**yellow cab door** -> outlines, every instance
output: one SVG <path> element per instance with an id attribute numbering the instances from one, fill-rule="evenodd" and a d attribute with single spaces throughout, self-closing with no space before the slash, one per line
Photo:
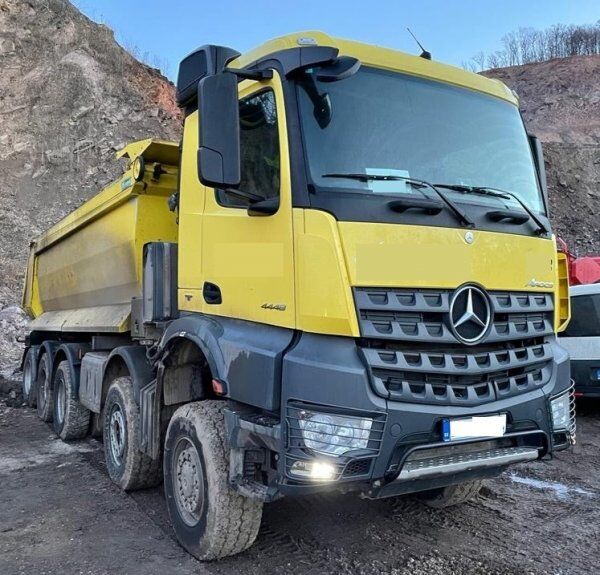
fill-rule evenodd
<path id="1" fill-rule="evenodd" d="M 202 229 L 202 312 L 293 328 L 295 319 L 292 215 L 288 144 L 282 86 L 276 73 L 273 79 L 258 81 L 244 80 L 239 86 L 241 154 L 241 178 L 240 191 L 252 196 L 252 200 L 221 190 L 206 189 Z M 250 203 L 259 199 L 271 199 L 278 207 L 276 213 L 269 215 L 248 215 Z"/>

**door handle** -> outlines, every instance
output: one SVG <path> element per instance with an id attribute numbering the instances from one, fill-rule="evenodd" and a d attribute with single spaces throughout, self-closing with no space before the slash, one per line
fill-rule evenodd
<path id="1" fill-rule="evenodd" d="M 203 286 L 203 296 L 206 303 L 211 305 L 222 304 L 222 298 L 221 291 L 218 285 L 209 282 L 205 282 Z"/>

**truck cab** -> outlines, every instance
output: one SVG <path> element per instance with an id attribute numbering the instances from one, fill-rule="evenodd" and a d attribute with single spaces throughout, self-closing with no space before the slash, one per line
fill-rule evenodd
<path id="1" fill-rule="evenodd" d="M 511 464 L 550 457 L 574 442 L 573 392 L 567 355 L 555 337 L 568 323 L 570 313 L 566 260 L 557 250 L 549 219 L 543 157 L 539 141 L 525 132 L 516 97 L 504 84 L 423 58 L 309 32 L 279 38 L 243 55 L 228 47 L 206 45 L 182 60 L 176 93 L 185 118 L 177 161 L 173 145 L 144 143 L 128 147 L 129 169 L 105 194 L 103 215 L 85 207 L 68 222 L 32 246 L 25 301 L 34 318 L 24 364 L 39 402 L 52 395 L 55 426 L 63 436 L 67 395 L 103 429 L 109 475 L 125 489 L 144 487 L 160 479 L 162 466 L 167 504 L 178 539 L 195 557 L 212 559 L 239 552 L 254 542 L 263 502 L 325 490 L 351 491 L 371 499 L 417 493 L 433 506 L 452 506 L 477 494 L 481 480 L 498 475 Z M 90 269 L 103 269 L 90 287 Z"/>

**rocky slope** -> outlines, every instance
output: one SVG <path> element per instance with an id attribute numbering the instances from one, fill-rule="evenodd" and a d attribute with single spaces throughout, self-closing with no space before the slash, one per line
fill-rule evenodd
<path id="1" fill-rule="evenodd" d="M 529 131 L 537 135 L 544 144 L 553 222 L 556 232 L 567 241 L 570 249 L 580 255 L 589 254 L 600 254 L 600 224 L 598 217 L 600 206 L 600 54 L 557 59 L 544 62 L 487 71 L 486 76 L 500 79 L 516 91 L 520 98 L 522 112 Z"/>
<path id="2" fill-rule="evenodd" d="M 115 42 L 112 31 L 87 19 L 66 0 L 0 0 L 0 227 L 0 369 L 14 362 L 20 351 L 13 338 L 24 329 L 25 319 L 18 306 L 29 240 L 85 200 L 116 175 L 121 168 L 112 156 L 124 142 L 151 136 L 178 140 L 182 121 L 174 101 L 174 88 L 160 73 L 138 62 Z M 554 226 L 578 253 L 600 253 L 600 225 L 595 214 L 600 206 L 600 56 L 585 56 L 488 71 L 486 75 L 501 79 L 518 92 L 527 126 L 545 142 Z"/>
<path id="3" fill-rule="evenodd" d="M 25 261 L 29 240 L 96 192 L 122 169 L 113 154 L 125 142 L 150 136 L 178 140 L 181 123 L 172 85 L 157 71 L 140 63 L 117 44 L 110 29 L 89 20 L 66 0 L 0 0 L 0 175 L 0 336 L 0 365 L 14 359 L 16 352 L 11 340 L 25 322 L 15 305 L 19 301 Z"/>

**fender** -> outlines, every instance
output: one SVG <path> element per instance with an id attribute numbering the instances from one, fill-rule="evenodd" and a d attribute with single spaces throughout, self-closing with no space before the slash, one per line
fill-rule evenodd
<path id="1" fill-rule="evenodd" d="M 23 371 L 25 363 L 25 359 L 30 349 L 32 351 L 33 359 L 33 365 L 37 367 L 38 358 L 41 345 L 30 345 L 26 346 L 22 354 L 20 362 L 20 370 Z"/>
<path id="2" fill-rule="evenodd" d="M 63 343 L 55 350 L 53 358 L 53 377 L 59 362 L 56 360 L 63 354 L 68 362 L 70 374 L 73 384 L 71 391 L 72 397 L 74 399 L 79 400 L 80 369 L 81 369 L 81 359 L 86 352 L 90 350 L 90 346 L 87 344 L 73 343 Z"/>
<path id="3" fill-rule="evenodd" d="M 226 385 L 227 392 L 226 396 L 236 401 L 271 411 L 278 411 L 280 406 L 281 380 L 283 355 L 293 344 L 296 332 L 293 330 L 254 322 L 198 313 L 191 313 L 171 322 L 163 334 L 155 358 L 160 359 L 161 355 L 168 350 L 173 342 L 182 338 L 194 342 L 205 356 L 213 378 L 223 381 Z"/>
<path id="4" fill-rule="evenodd" d="M 140 390 L 155 378 L 154 371 L 146 355 L 146 347 L 138 345 L 132 345 L 114 348 L 109 355 L 104 368 L 103 379 L 107 371 L 112 363 L 117 357 L 123 360 L 132 379 L 135 400 L 139 406 L 140 396 Z"/>

